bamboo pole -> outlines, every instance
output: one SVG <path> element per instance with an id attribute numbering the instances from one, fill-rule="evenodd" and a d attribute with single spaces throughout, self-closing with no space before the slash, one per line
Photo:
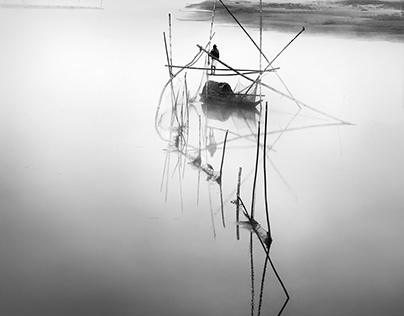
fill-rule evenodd
<path id="1" fill-rule="evenodd" d="M 258 121 L 258 132 L 257 137 L 256 156 L 255 171 L 254 176 L 252 192 L 251 211 L 251 215 L 252 219 L 254 219 L 255 209 L 255 197 L 256 187 L 258 168 L 259 155 L 260 141 L 260 121 Z"/>
<path id="2" fill-rule="evenodd" d="M 222 173 L 224 161 L 225 153 L 227 139 L 228 133 L 228 129 L 226 132 L 224 141 L 223 146 L 222 158 L 221 162 L 220 171 L 220 178 L 222 177 Z"/>
<path id="3" fill-rule="evenodd" d="M 268 110 L 268 102 L 266 102 L 265 111 L 264 133 L 264 137 L 263 156 L 263 163 L 264 183 L 264 193 L 265 207 L 267 223 L 268 231 L 267 235 L 268 235 L 269 244 L 268 248 L 269 248 L 272 242 L 271 230 L 269 214 L 268 201 L 267 181 L 266 160 L 266 151 L 267 131 Z"/>
<path id="4" fill-rule="evenodd" d="M 270 63 L 267 58 L 266 60 L 268 63 L 268 64 L 263 71 L 257 78 L 256 81 L 260 81 L 261 82 L 260 78 L 261 78 L 264 72 L 270 68 L 274 69 L 272 66 L 273 63 L 283 52 L 301 33 L 305 30 L 304 26 L 301 31 L 282 49 L 275 57 Z M 296 102 L 299 107 L 300 107 L 299 103 L 297 101 L 293 96 L 285 84 L 284 84 L 279 75 L 278 76 L 278 77 L 281 81 L 288 92 L 292 100 Z"/>
<path id="5" fill-rule="evenodd" d="M 254 271 L 254 266 L 253 247 L 253 234 L 254 233 L 250 232 L 250 243 L 249 247 L 250 259 L 250 263 L 251 283 L 251 316 L 253 316 L 255 307 L 254 306 L 255 300 L 255 296 Z"/>
<path id="6" fill-rule="evenodd" d="M 168 86 L 173 84 L 173 79 L 181 73 L 184 69 L 181 69 L 177 72 L 167 81 L 162 90 L 159 97 L 159 100 L 155 115 L 155 129 L 159 137 L 164 140 L 167 141 L 161 134 L 158 128 L 158 121 L 160 110 L 160 109 L 164 94 Z M 186 66 L 190 66 L 196 63 L 202 55 L 202 53 L 198 52 L 191 61 Z"/>
<path id="7" fill-rule="evenodd" d="M 240 218 L 239 220 L 240 204 L 239 199 L 240 197 L 241 181 L 242 167 L 239 167 L 238 178 L 237 188 L 236 199 L 236 224 L 237 222 L 236 228 L 236 232 L 237 240 L 241 239 L 240 238 L 239 229 L 239 225 L 238 225 Z"/>
<path id="8" fill-rule="evenodd" d="M 305 30 L 304 26 L 301 31 L 284 47 L 272 60 L 273 61 L 269 62 L 269 66 L 268 64 L 266 68 L 267 70 L 274 62 L 286 49 L 291 43 L 305 31 Z"/>
<path id="9" fill-rule="evenodd" d="M 224 162 L 226 146 L 227 138 L 228 134 L 228 130 L 227 129 L 225 136 L 225 140 L 224 138 L 222 157 L 221 164 L 219 173 L 219 177 L 217 180 L 217 181 L 219 185 L 220 192 L 221 210 L 223 227 L 225 227 L 225 223 L 224 210 L 223 201 L 222 182 L 222 174 Z"/>
<path id="10" fill-rule="evenodd" d="M 228 76 L 236 76 L 240 74 L 232 73 L 220 74 L 214 73 L 216 74 L 210 74 L 210 76 L 221 76 L 219 77 Z M 249 72 L 240 72 L 244 75 L 253 75 L 261 73 L 258 71 L 251 71 Z M 248 91 L 251 89 L 254 84 L 253 84 L 249 87 Z"/>
<path id="11" fill-rule="evenodd" d="M 212 203 L 212 198 L 210 188 L 209 189 L 210 184 L 211 183 L 207 182 L 208 188 L 209 201 L 210 211 L 211 220 L 213 236 L 216 241 L 216 232 L 214 218 Z"/>
<path id="12" fill-rule="evenodd" d="M 244 78 L 250 81 L 256 82 L 254 80 L 244 75 L 240 72 L 232 67 L 228 65 L 219 59 L 216 59 L 217 61 L 218 62 L 224 66 L 232 70 Z M 206 53 L 210 56 L 213 56 L 208 51 L 201 46 L 199 45 L 196 46 L 202 51 Z"/>
<path id="13" fill-rule="evenodd" d="M 216 7 L 217 0 L 215 0 L 213 3 L 212 13 L 211 18 L 210 32 L 209 37 L 208 51 L 210 51 L 211 46 L 211 42 L 213 35 L 213 29 L 214 21 L 215 17 Z M 207 69 L 210 64 L 210 59 L 209 61 L 210 56 L 206 56 L 208 57 L 205 60 L 205 65 L 204 65 Z M 209 70 L 208 68 L 205 72 L 206 80 L 207 82 L 209 79 Z M 206 89 L 206 93 L 207 95 L 207 91 Z"/>
<path id="14" fill-rule="evenodd" d="M 258 232 L 256 230 L 253 225 L 251 225 L 259 240 L 261 245 L 265 252 L 267 258 L 275 275 L 283 290 L 286 296 L 286 299 L 278 314 L 278 316 L 280 316 L 282 313 L 287 304 L 290 299 L 290 296 L 273 262 L 269 254 L 269 253 L 268 249 L 267 249 L 259 236 Z M 244 213 L 247 217 L 251 224 L 252 219 L 248 214 L 246 207 L 241 198 L 240 197 L 241 206 L 243 207 L 243 211 Z"/>
<path id="15" fill-rule="evenodd" d="M 301 110 L 300 107 L 297 111 L 285 127 L 281 130 L 279 135 L 278 136 L 274 141 L 271 146 L 272 149 L 275 145 L 284 134 L 284 132 L 288 130 L 289 128 L 289 127 L 295 119 Z"/>
<path id="16" fill-rule="evenodd" d="M 324 116 L 337 121 L 345 125 L 353 125 L 353 124 L 347 121 L 341 119 L 332 115 L 328 114 L 309 105 L 295 98 L 276 89 L 264 83 L 262 83 L 263 86 L 284 97 L 292 101 L 296 102 L 300 105 L 312 111 L 320 114 Z"/>
<path id="17" fill-rule="evenodd" d="M 312 107 L 301 101 L 270 86 L 266 84 L 261 82 L 262 86 L 263 86 L 278 94 L 303 106 L 313 111 L 329 118 L 340 122 L 347 125 L 351 125 L 353 124 L 349 122 L 328 114 L 313 107 Z M 255 80 L 241 73 L 235 69 L 221 61 L 220 59 L 217 59 L 217 61 L 226 67 L 230 69 L 231 69 L 242 77 L 250 81 L 251 82 L 255 83 L 260 79 L 258 78 Z M 203 46 L 198 45 L 196 46 L 199 48 L 204 52 L 210 55 L 211 54 L 202 47 Z M 265 70 L 269 68 L 268 65 L 265 69 Z M 297 37 L 296 35 L 294 39 Z M 287 45 L 288 46 L 291 42 Z"/>
<path id="18" fill-rule="evenodd" d="M 199 124 L 199 134 L 198 151 L 198 157 L 200 161 L 201 159 L 201 117 L 199 114 L 198 118 Z M 198 177 L 197 194 L 197 205 L 199 205 L 199 201 L 200 185 L 201 163 L 199 163 L 198 170 Z"/>
<path id="19" fill-rule="evenodd" d="M 181 169 L 180 164 L 181 166 L 181 162 L 179 161 L 178 173 L 179 181 L 180 196 L 181 204 L 181 211 L 183 214 L 184 210 L 183 193 L 182 184 Z M 182 161 L 182 157 L 180 153 L 178 159 Z"/>
<path id="20" fill-rule="evenodd" d="M 199 134 L 198 151 L 198 158 L 199 156 L 201 160 L 201 144 L 202 132 L 202 128 L 201 117 L 199 114 L 198 118 L 199 126 Z"/>
<path id="21" fill-rule="evenodd" d="M 269 261 L 267 257 L 265 259 L 263 271 L 261 281 L 261 286 L 259 299 L 258 312 L 257 316 L 260 316 L 261 314 L 262 305 L 263 299 L 264 290 L 264 286 L 266 274 L 266 272 L 268 264 Z"/>
<path id="22" fill-rule="evenodd" d="M 170 64 L 169 62 L 170 68 L 173 62 L 172 59 L 172 27 L 171 18 L 171 14 L 169 12 L 169 40 L 170 56 L 169 54 L 170 60 Z M 172 74 L 172 69 L 170 69 L 170 70 Z"/>
<path id="23" fill-rule="evenodd" d="M 164 162 L 163 172 L 160 188 L 160 192 L 162 192 L 164 186 L 164 182 L 166 171 L 168 159 L 169 153 L 167 150 L 166 154 L 165 163 Z"/>
<path id="24" fill-rule="evenodd" d="M 165 67 L 177 68 L 181 68 L 197 70 L 210 70 L 210 68 L 206 67 L 189 67 L 183 66 L 169 65 L 165 65 Z M 264 72 L 264 70 L 254 69 L 236 69 L 237 71 L 244 72 L 252 72 L 256 73 L 260 72 Z M 280 69 L 279 67 L 275 67 L 277 68 L 269 69 L 265 70 L 265 72 L 273 72 Z M 218 69 L 215 70 L 217 71 L 233 71 L 232 69 L 220 68 Z"/>
<path id="25" fill-rule="evenodd" d="M 265 58 L 268 63 L 269 61 L 260 48 L 242 25 L 233 14 L 227 7 L 223 2 L 222 0 L 219 0 L 224 7 L 231 16 L 244 32 L 254 45 L 259 51 L 261 56 Z"/>
<path id="26" fill-rule="evenodd" d="M 262 75 L 262 53 L 263 35 L 262 29 L 263 27 L 263 15 L 262 4 L 262 0 L 260 0 L 260 47 L 259 45 L 260 54 L 259 63 L 260 75 Z M 262 89 L 261 80 L 260 82 L 259 88 L 260 100 L 260 113 L 262 109 Z"/>
<path id="27" fill-rule="evenodd" d="M 166 204 L 168 200 L 168 189 L 169 177 L 169 173 L 171 158 L 171 154 L 168 154 L 168 158 L 166 174 L 166 182 L 165 199 Z"/>
<path id="28" fill-rule="evenodd" d="M 166 54 L 167 61 L 168 65 L 170 65 L 171 65 L 168 50 L 166 36 L 165 32 L 163 32 L 164 41 Z M 174 88 L 172 80 L 171 80 L 170 84 L 171 88 L 171 95 L 173 104 L 172 105 L 174 109 L 176 103 L 175 99 L 175 95 Z M 172 79 L 174 78 L 171 67 L 169 66 L 169 72 L 170 79 Z"/>
<path id="29" fill-rule="evenodd" d="M 220 181 L 219 186 L 220 199 L 221 207 L 222 223 L 224 228 L 226 227 L 225 222 L 224 208 L 223 195 L 222 184 Z"/>
<path id="30" fill-rule="evenodd" d="M 184 138 L 185 144 L 185 153 L 186 155 L 188 150 L 189 134 L 189 99 L 188 88 L 187 77 L 185 73 L 184 80 L 185 98 L 185 116 L 183 120 L 185 121 L 184 127 L 182 128 L 186 129 L 187 133 L 186 134 L 186 138 Z"/>
<path id="31" fill-rule="evenodd" d="M 167 42 L 166 35 L 164 31 L 163 34 L 164 40 L 166 55 L 167 62 L 169 69 L 169 74 L 171 79 L 173 76 L 173 74 L 171 68 L 171 64 L 169 54 Z"/>

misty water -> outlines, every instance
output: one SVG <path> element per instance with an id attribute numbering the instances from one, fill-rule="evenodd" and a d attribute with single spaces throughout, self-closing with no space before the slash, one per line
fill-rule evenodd
<path id="1" fill-rule="evenodd" d="M 191 164 L 160 137 L 155 128 L 155 117 L 160 94 L 169 77 L 162 33 L 168 31 L 167 13 L 173 13 L 173 62 L 178 65 L 185 65 L 199 52 L 195 44 L 206 45 L 209 34 L 209 22 L 179 21 L 181 0 L 163 6 L 117 1 L 101 10 L 0 9 L 0 315 L 252 315 L 278 315 L 286 297 L 257 238 L 245 225 L 240 225 L 238 241 L 234 201 L 239 167 L 243 169 L 241 195 L 250 208 L 256 147 L 257 116 L 253 113 L 208 114 L 197 107 L 190 112 L 190 147 L 198 149 L 198 114 L 217 143 L 216 151 L 202 151 L 202 159 L 217 171 L 220 167 L 225 131 L 229 130 L 221 186 Z M 337 125 L 334 120 L 304 108 L 297 115 L 297 104 L 267 90 L 262 91 L 269 106 L 268 144 L 272 145 L 267 161 L 269 208 L 273 241 L 270 256 L 290 296 L 282 315 L 399 315 L 404 308 L 403 194 L 404 180 L 404 43 L 383 40 L 313 34 L 307 29 L 277 60 L 278 73 L 294 96 L 306 104 L 353 125 Z M 258 68 L 258 53 L 237 27 L 216 25 L 214 42 L 218 44 L 223 60 L 238 68 Z M 271 60 L 300 30 L 293 33 L 265 30 L 263 38 L 265 52 Z M 262 168 L 257 179 L 256 220 L 266 228 Z M 282 89 L 278 77 L 268 74 L 265 79 L 269 85 Z M 195 89 L 201 78 L 188 73 L 190 89 Z M 258 30 L 250 30 L 256 39 Z M 238 79 L 226 79 L 234 85 Z"/>

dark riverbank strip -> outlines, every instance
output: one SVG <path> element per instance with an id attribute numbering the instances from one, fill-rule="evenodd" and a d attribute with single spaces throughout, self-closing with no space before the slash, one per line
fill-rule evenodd
<path id="1" fill-rule="evenodd" d="M 403 11 L 404 1 L 353 0 L 331 2 L 317 1 L 301 3 L 263 3 L 263 25 L 265 29 L 269 29 L 289 31 L 297 31 L 304 26 L 309 32 L 318 33 L 353 35 L 364 37 L 380 37 L 404 41 L 404 16 Z M 247 1 L 227 1 L 226 5 L 242 24 L 252 27 L 259 27 L 259 19 L 256 14 L 259 10 L 259 3 Z M 187 20 L 200 20 L 209 19 L 213 5 L 213 1 L 204 1 L 197 4 L 191 4 L 187 6 Z M 218 3 L 216 7 L 216 23 L 233 23 L 233 19 L 228 15 L 224 7 Z"/>

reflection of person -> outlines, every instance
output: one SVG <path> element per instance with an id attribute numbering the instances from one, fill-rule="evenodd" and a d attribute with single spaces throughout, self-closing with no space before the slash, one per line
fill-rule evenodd
<path id="1" fill-rule="evenodd" d="M 207 149 L 209 152 L 211 157 L 213 157 L 217 149 L 217 145 L 214 134 L 214 130 L 211 128 L 209 128 L 209 133 Z"/>
<path id="2" fill-rule="evenodd" d="M 213 45 L 213 49 L 210 52 L 212 60 L 211 63 L 211 74 L 214 74 L 216 69 L 217 58 L 218 60 L 220 56 L 219 54 L 219 50 L 218 50 L 216 45 Z"/>

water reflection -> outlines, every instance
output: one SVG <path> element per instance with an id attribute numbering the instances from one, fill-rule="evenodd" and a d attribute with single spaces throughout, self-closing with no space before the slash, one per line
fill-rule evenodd
<path id="1" fill-rule="evenodd" d="M 186 102 L 190 99 L 184 91 L 185 83 L 171 93 L 171 100 L 175 100 L 170 112 L 162 112 L 156 116 L 156 127 L 169 116 L 171 127 L 159 130 L 160 136 L 167 140 L 167 149 L 160 190 L 164 191 L 167 199 L 169 180 L 173 178 L 174 174 L 178 173 L 179 193 L 181 201 L 181 208 L 183 209 L 183 195 L 182 180 L 187 166 L 198 173 L 196 203 L 199 204 L 201 175 L 204 175 L 209 185 L 208 195 L 213 236 L 216 240 L 215 216 L 217 212 L 212 208 L 212 198 L 211 185 L 217 185 L 219 189 L 218 199 L 220 203 L 220 210 L 222 226 L 226 229 L 226 220 L 224 208 L 225 204 L 231 202 L 235 205 L 236 221 L 236 238 L 240 241 L 240 227 L 250 230 L 251 282 L 251 311 L 253 315 L 256 311 L 260 316 L 264 295 L 264 287 L 268 264 L 269 263 L 285 294 L 285 299 L 278 315 L 280 315 L 289 300 L 289 295 L 270 257 L 270 248 L 272 241 L 268 219 L 268 229 L 264 228 L 254 217 L 254 202 L 251 207 L 250 213 L 240 197 L 240 186 L 247 180 L 252 178 L 255 169 L 251 166 L 246 178 L 241 181 L 241 167 L 237 187 L 226 193 L 226 199 L 224 199 L 222 179 L 222 172 L 226 157 L 226 144 L 232 142 L 236 144 L 241 141 L 246 141 L 252 144 L 256 143 L 257 153 L 261 149 L 267 149 L 266 136 L 272 133 L 278 134 L 277 140 L 285 130 L 268 132 L 266 127 L 262 136 L 260 130 L 260 111 L 256 108 L 240 108 L 229 105 L 195 102 Z M 260 286 L 258 307 L 255 306 L 255 285 L 253 244 L 255 240 L 259 241 L 260 246 L 265 255 Z M 240 221 L 240 209 L 246 220 Z M 227 123 L 232 123 L 235 127 L 230 130 Z M 217 121 L 224 126 L 213 126 Z M 264 143 L 259 142 L 264 135 Z M 291 121 L 297 116 L 293 114 Z M 260 160 L 265 162 L 266 158 Z M 247 130 L 246 134 L 243 130 Z"/>
<path id="2" fill-rule="evenodd" d="M 251 315 L 260 314 L 265 296 L 264 291 L 268 265 L 277 281 L 284 297 L 276 314 L 280 316 L 291 298 L 269 252 L 273 242 L 268 203 L 267 172 L 268 161 L 288 189 L 292 190 L 269 156 L 276 151 L 275 147 L 286 133 L 312 128 L 347 125 L 351 123 L 317 109 L 295 98 L 272 64 L 277 58 L 304 30 L 304 28 L 270 61 L 257 46 L 268 65 L 250 73 L 258 73 L 258 77 L 254 79 L 247 74 L 218 59 L 217 60 L 224 68 L 216 68 L 215 78 L 230 75 L 224 71 L 231 71 L 238 77 L 239 83 L 231 85 L 226 81 L 211 81 L 212 74 L 208 74 L 211 57 L 208 50 L 212 42 L 212 31 L 206 46 L 197 45 L 200 50 L 183 66 L 173 65 L 171 55 L 165 34 L 164 39 L 166 50 L 169 79 L 161 92 L 155 118 L 155 127 L 159 137 L 168 143 L 161 184 L 167 202 L 169 181 L 177 173 L 181 203 L 181 208 L 184 212 L 182 179 L 188 166 L 198 173 L 196 204 L 203 198 L 209 201 L 213 238 L 217 238 L 215 220 L 216 215 L 220 214 L 222 225 L 224 229 L 230 225 L 226 222 L 229 202 L 234 204 L 236 240 L 240 240 L 240 228 L 248 229 L 250 238 L 249 248 L 251 267 Z M 258 303 L 256 307 L 256 286 L 254 261 L 255 255 L 263 258 L 263 269 L 261 275 Z M 239 163 L 238 182 L 230 184 L 223 171 L 228 162 L 233 166 Z M 282 97 L 278 105 L 271 103 L 269 107 L 264 93 L 274 93 Z M 208 196 L 200 196 L 201 177 L 203 174 L 208 184 Z M 264 81 L 268 75 L 273 75 L 270 80 L 278 79 L 278 87 Z M 263 191 L 263 202 L 258 200 L 256 193 L 258 189 Z M 213 210 L 212 203 L 215 199 L 220 205 L 219 210 Z M 259 243 L 257 255 L 253 250 L 255 240 Z M 248 207 L 244 203 L 247 194 L 252 205 Z M 240 163 L 244 159 L 248 159 L 249 163 Z M 213 185 L 219 189 L 212 192 Z M 242 176 L 243 167 L 247 174 Z M 251 186 L 251 190 L 247 189 L 246 195 L 245 188 Z M 198 87 L 192 91 L 191 86 Z M 244 191 L 241 195 L 241 185 Z M 245 220 L 240 220 L 241 215 Z"/>

